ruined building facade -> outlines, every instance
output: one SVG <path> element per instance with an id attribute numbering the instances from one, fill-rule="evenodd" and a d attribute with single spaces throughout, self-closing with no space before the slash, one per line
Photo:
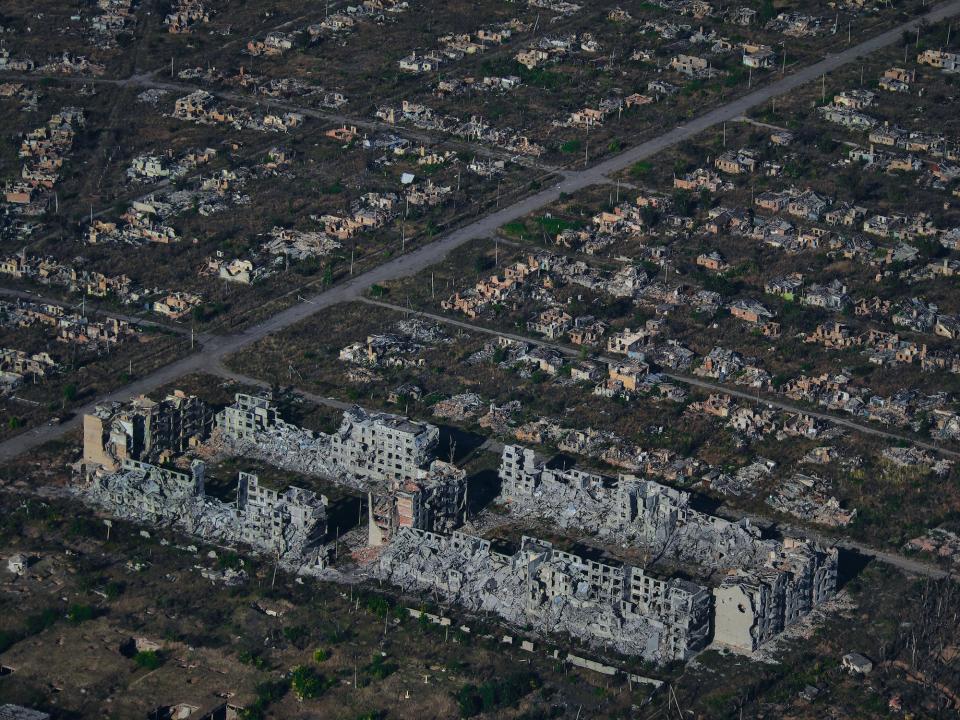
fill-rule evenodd
<path id="1" fill-rule="evenodd" d="M 200 461 L 193 461 L 190 473 L 160 467 L 140 461 L 125 459 L 116 473 L 101 467 L 90 475 L 85 485 L 80 488 L 81 497 L 116 516 L 134 521 L 173 525 L 204 540 L 232 545 L 242 543 L 284 561 L 285 566 L 295 570 L 317 571 L 326 566 L 326 553 L 322 543 L 327 532 L 326 499 L 308 490 L 292 486 L 282 493 L 261 487 L 256 475 L 240 472 L 236 502 L 226 502 L 204 495 L 205 464 Z"/>
<path id="2" fill-rule="evenodd" d="M 411 421 L 405 417 L 383 413 L 368 413 L 357 406 L 344 412 L 340 427 L 331 437 L 331 459 L 347 472 L 365 476 L 373 482 L 406 481 L 417 479 L 418 471 L 428 466 L 435 457 L 439 441 L 439 429 L 433 425 Z"/>
<path id="3" fill-rule="evenodd" d="M 711 597 L 707 588 L 681 579 L 659 580 L 637 568 L 602 563 L 555 549 L 550 543 L 525 536 L 518 551 L 511 555 L 495 552 L 487 540 L 455 532 L 446 536 L 403 526 L 378 559 L 377 574 L 407 590 L 434 590 L 472 611 L 493 611 L 515 625 L 531 625 L 539 632 L 568 633 L 589 643 L 661 663 L 686 659 L 705 646 L 709 636 Z"/>
<path id="4" fill-rule="evenodd" d="M 327 532 L 326 511 L 326 499 L 312 491 L 292 486 L 281 492 L 260 486 L 258 476 L 241 471 L 238 481 L 237 516 L 242 519 L 241 539 L 247 544 L 271 548 L 280 556 L 298 545 L 309 545 L 324 538 Z"/>
<path id="5" fill-rule="evenodd" d="M 369 546 L 385 545 L 400 527 L 407 527 L 442 533 L 448 533 L 460 527 L 465 522 L 466 508 L 466 472 L 451 464 L 435 459 L 428 469 L 419 471 L 417 480 L 393 480 L 387 483 L 383 491 L 369 494 L 368 512 L 369 522 Z"/>
<path id="6" fill-rule="evenodd" d="M 837 548 L 823 549 L 810 542 L 787 538 L 780 552 L 772 552 L 765 566 L 734 570 L 713 590 L 715 610 L 714 641 L 718 644 L 740 650 L 752 651 L 781 632 L 815 607 L 828 600 L 835 594 L 837 585 Z"/>
<path id="7" fill-rule="evenodd" d="M 545 605 L 560 600 L 570 600 L 587 605 L 598 604 L 620 609 L 609 617 L 642 618 L 658 630 L 650 636 L 656 639 L 656 644 L 642 648 L 642 654 L 673 660 L 684 660 L 706 645 L 709 636 L 711 600 L 709 590 L 695 583 L 677 578 L 665 580 L 653 577 L 637 567 L 611 565 L 555 549 L 551 543 L 524 536 L 520 551 L 514 558 L 514 564 L 525 578 L 527 612 L 534 615 Z M 602 634 L 612 636 L 621 629 L 615 625 L 602 628 Z"/>

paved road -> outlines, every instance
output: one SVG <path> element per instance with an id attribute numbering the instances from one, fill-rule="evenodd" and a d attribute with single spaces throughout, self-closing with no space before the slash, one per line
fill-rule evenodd
<path id="1" fill-rule="evenodd" d="M 503 224 L 522 217 L 558 199 L 561 193 L 572 193 L 595 184 L 607 182 L 607 175 L 625 169 L 640 160 L 648 158 L 711 127 L 743 115 L 750 109 L 880 49 L 899 42 L 904 31 L 914 31 L 921 21 L 934 22 L 960 13 L 960 0 L 953 0 L 934 8 L 928 13 L 789 75 L 741 98 L 712 110 L 658 137 L 631 148 L 592 167 L 578 172 L 567 172 L 558 184 L 499 209 L 428 244 L 324 291 L 245 330 L 232 335 L 209 338 L 200 351 L 164 367 L 117 390 L 100 400 L 125 399 L 135 394 L 149 392 L 186 374 L 201 371 L 215 371 L 226 356 L 338 303 L 357 299 L 370 285 L 414 274 L 438 262 L 451 252 L 471 239 L 490 236 Z M 79 424 L 79 419 L 56 426 L 42 426 L 0 443 L 0 462 L 7 461 L 45 442 L 60 437 Z M 146 74 L 119 81 L 115 84 L 146 84 L 154 81 Z M 95 402 L 76 409 L 78 416 L 93 409 Z"/>
<path id="2" fill-rule="evenodd" d="M 799 405 L 766 395 L 748 392 L 737 387 L 678 372 L 662 372 L 660 374 L 673 380 L 753 402 L 760 402 L 774 408 L 813 417 L 819 420 L 836 424 L 865 434 L 908 443 L 960 460 L 960 452 L 902 435 L 880 429 L 829 413 L 813 411 Z M 360 298 L 365 303 L 400 312 L 413 313 L 453 326 L 493 336 L 502 336 L 552 349 L 572 357 L 578 357 L 581 350 L 570 346 L 524 335 L 497 330 L 464 320 L 455 319 L 439 314 L 410 309 L 402 306 L 366 298 Z M 598 360 L 608 362 L 623 361 L 622 357 L 611 357 L 597 356 Z"/>

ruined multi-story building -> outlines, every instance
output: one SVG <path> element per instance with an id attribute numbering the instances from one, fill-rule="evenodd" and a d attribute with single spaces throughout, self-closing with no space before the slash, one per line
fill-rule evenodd
<path id="1" fill-rule="evenodd" d="M 237 513 L 242 522 L 241 539 L 252 546 L 270 548 L 280 556 L 298 546 L 309 545 L 325 536 L 327 531 L 326 514 L 326 499 L 312 491 L 292 486 L 281 492 L 260 486 L 258 476 L 241 471 L 238 481 Z"/>
<path id="2" fill-rule="evenodd" d="M 659 662 L 687 659 L 707 644 L 710 626 L 710 593 L 706 588 L 683 579 L 659 580 L 637 568 L 607 564 L 555 549 L 550 543 L 525 536 L 518 551 L 510 556 L 493 550 L 489 541 L 455 532 L 449 536 L 403 527 L 380 556 L 377 574 L 406 589 L 435 590 L 471 610 L 492 610 L 514 624 L 531 625 L 540 631 L 567 633 L 591 643 Z"/>
<path id="3" fill-rule="evenodd" d="M 713 591 L 714 601 L 714 642 L 738 650 L 752 651 L 781 632 L 815 607 L 831 598 L 836 591 L 837 577 L 837 549 L 832 548 L 825 550 L 808 541 L 796 540 L 787 538 L 779 552 L 771 552 L 767 563 L 762 566 L 731 571 Z"/>
<path id="4" fill-rule="evenodd" d="M 256 433 L 268 430 L 276 426 L 281 421 L 278 411 L 267 398 L 241 393 L 237 393 L 234 404 L 226 407 L 216 415 L 216 426 L 220 431 L 237 440 L 251 440 L 255 438 Z"/>
<path id="5" fill-rule="evenodd" d="M 330 453 L 334 462 L 348 472 L 364 476 L 376 482 L 416 480 L 420 469 L 426 468 L 435 457 L 439 441 L 439 428 L 430 424 L 415 422 L 401 416 L 382 413 L 367 413 L 358 406 L 344 412 L 343 419 L 339 428 L 331 437 Z"/>
<path id="6" fill-rule="evenodd" d="M 713 591 L 712 625 L 715 643 L 750 652 L 779 633 L 836 592 L 837 550 L 806 541 L 786 539 L 782 542 L 762 539 L 758 530 L 745 520 L 736 523 L 692 509 L 689 493 L 631 475 L 621 475 L 616 479 L 571 468 L 553 469 L 537 461 L 532 450 L 508 444 L 504 450 L 500 467 L 501 497 L 514 514 L 538 516 L 568 527 L 591 531 L 610 540 L 635 543 L 650 551 L 651 555 L 697 566 L 710 573 L 722 573 L 723 579 Z"/>
<path id="7" fill-rule="evenodd" d="M 274 405 L 267 398 L 238 394 L 234 403 L 217 414 L 216 425 L 224 440 L 243 446 L 244 451 L 265 452 L 285 468 L 328 476 L 335 480 L 360 479 L 364 486 L 379 485 L 393 481 L 417 481 L 435 458 L 439 440 L 439 429 L 433 425 L 411 421 L 405 417 L 383 413 L 369 413 L 357 406 L 345 411 L 339 428 L 329 435 L 299 428 L 284 421 Z M 287 458 L 273 457 L 282 449 Z"/>
<path id="8" fill-rule="evenodd" d="M 416 480 L 390 480 L 381 492 L 369 494 L 369 546 L 378 546 L 387 543 L 399 527 L 408 527 L 435 532 L 448 533 L 463 525 L 466 512 L 466 472 L 451 464 L 435 459 L 427 470 L 421 470 Z"/>
<path id="9" fill-rule="evenodd" d="M 96 478 L 92 481 L 98 501 L 105 506 L 116 509 L 121 516 L 147 520 L 157 524 L 169 519 L 172 509 L 184 507 L 195 499 L 204 497 L 205 465 L 198 461 L 193 462 L 190 473 L 160 467 L 125 457 L 118 471 Z"/>
<path id="10" fill-rule="evenodd" d="M 205 495 L 205 464 L 194 460 L 188 473 L 126 458 L 116 472 L 100 467 L 80 489 L 83 498 L 122 518 L 159 524 L 171 524 L 208 541 L 230 544 L 244 544 L 282 560 L 294 570 L 320 570 L 326 565 L 326 553 L 322 544 L 327 532 L 326 498 L 306 489 L 292 486 L 281 492 L 260 486 L 257 475 L 239 473 L 236 502 L 225 502 Z"/>
<path id="11" fill-rule="evenodd" d="M 83 460 L 88 472 L 100 466 L 112 472 L 118 470 L 126 459 L 153 462 L 183 451 L 208 437 L 213 425 L 213 410 L 202 400 L 178 390 L 158 403 L 142 395 L 126 403 L 112 402 L 99 404 L 93 413 L 84 416 L 84 449 Z"/>

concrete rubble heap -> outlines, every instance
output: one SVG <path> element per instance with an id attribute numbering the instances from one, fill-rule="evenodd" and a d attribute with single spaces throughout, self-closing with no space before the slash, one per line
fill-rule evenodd
<path id="1" fill-rule="evenodd" d="M 524 536 L 519 552 L 509 556 L 492 550 L 489 541 L 459 533 L 445 536 L 403 527 L 380 557 L 375 572 L 381 577 L 406 589 L 436 590 L 470 611 L 493 612 L 516 625 L 531 625 L 541 632 L 568 633 L 597 645 L 658 662 L 687 659 L 705 645 L 709 630 L 710 595 L 708 589 L 683 579 L 658 580 L 633 567 L 608 565 L 554 549 L 550 543 Z"/>
<path id="2" fill-rule="evenodd" d="M 190 474 L 126 458 L 116 472 L 101 467 L 93 472 L 78 490 L 84 500 L 104 508 L 116 516 L 134 521 L 173 526 L 211 542 L 229 545 L 246 544 L 258 551 L 275 557 L 287 568 L 300 573 L 318 572 L 326 566 L 326 551 L 322 544 L 327 531 L 326 498 L 304 489 L 292 486 L 282 493 L 261 487 L 256 475 L 240 472 L 236 501 L 226 502 L 204 495 L 205 464 L 200 461 L 193 461 Z"/>

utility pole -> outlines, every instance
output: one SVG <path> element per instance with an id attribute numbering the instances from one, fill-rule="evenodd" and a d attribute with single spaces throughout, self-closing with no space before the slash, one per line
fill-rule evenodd
<path id="1" fill-rule="evenodd" d="M 822 74 L 822 102 L 825 102 L 825 74 L 826 73 Z"/>

